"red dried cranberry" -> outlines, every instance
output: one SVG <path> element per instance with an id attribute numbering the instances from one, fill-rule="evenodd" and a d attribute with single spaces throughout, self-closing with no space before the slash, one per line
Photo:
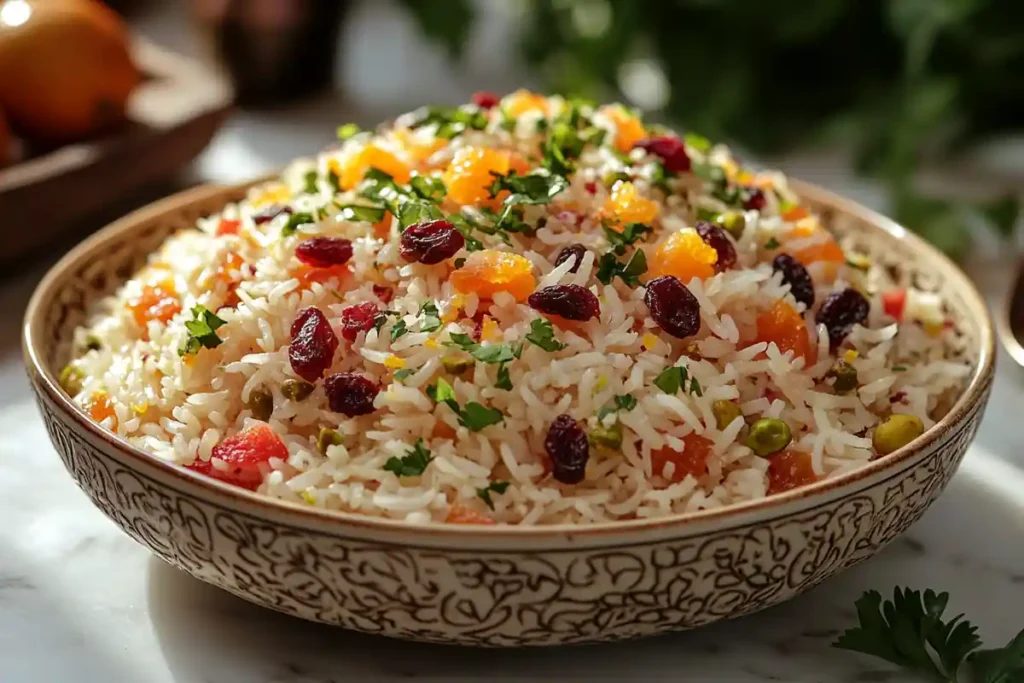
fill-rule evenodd
<path id="1" fill-rule="evenodd" d="M 718 225 L 705 221 L 699 221 L 696 226 L 696 230 L 704 242 L 716 250 L 717 256 L 715 267 L 716 272 L 722 272 L 735 266 L 737 259 L 735 248 L 727 233 Z"/>
<path id="2" fill-rule="evenodd" d="M 597 183 L 594 181 L 587 181 L 584 186 L 585 191 L 592 195 L 597 193 Z"/>
<path id="3" fill-rule="evenodd" d="M 374 284 L 372 290 L 375 296 L 385 305 L 389 303 L 392 299 L 395 291 L 391 288 L 386 286 Z"/>
<path id="4" fill-rule="evenodd" d="M 554 285 L 545 287 L 529 295 L 528 302 L 531 307 L 542 313 L 559 316 L 570 320 L 585 321 L 600 316 L 600 305 L 596 296 L 587 288 L 577 285 Z"/>
<path id="5" fill-rule="evenodd" d="M 674 136 L 656 136 L 643 139 L 636 143 L 635 147 L 643 149 L 649 153 L 659 157 L 666 170 L 675 173 L 682 173 L 690 170 L 691 163 L 682 140 Z"/>
<path id="6" fill-rule="evenodd" d="M 763 191 L 758 188 L 747 188 L 745 192 L 746 196 L 743 202 L 743 207 L 748 210 L 762 210 L 767 205 L 767 199 Z"/>
<path id="7" fill-rule="evenodd" d="M 572 244 L 564 247 L 559 251 L 554 264 L 556 267 L 561 265 L 569 259 L 574 259 L 574 263 L 571 267 L 569 272 L 574 273 L 578 272 L 587 250 L 582 244 Z"/>
<path id="8" fill-rule="evenodd" d="M 411 225 L 402 233 L 400 241 L 400 254 L 403 259 L 410 262 L 418 262 L 429 265 L 437 264 L 454 255 L 464 246 L 465 240 L 463 236 L 450 221 L 443 220 L 434 220 Z"/>
<path id="9" fill-rule="evenodd" d="M 829 295 L 817 313 L 815 322 L 825 325 L 830 341 L 830 348 L 834 350 L 839 347 L 854 325 L 862 323 L 868 316 L 870 305 L 866 298 L 854 289 L 848 288 Z"/>
<path id="10" fill-rule="evenodd" d="M 339 343 L 337 337 L 323 313 L 314 306 L 301 310 L 293 322 L 291 330 L 292 339 L 289 348 L 289 359 L 293 371 L 305 381 L 314 382 L 322 377 L 333 361 L 333 357 Z"/>
<path id="11" fill-rule="evenodd" d="M 300 262 L 306 265 L 317 268 L 326 268 L 347 263 L 353 255 L 353 248 L 350 240 L 332 237 L 315 237 L 302 242 L 296 248 L 295 253 Z"/>
<path id="12" fill-rule="evenodd" d="M 665 275 L 654 279 L 647 283 L 644 298 L 653 319 L 665 332 L 680 339 L 694 335 L 700 328 L 700 309 L 698 300 L 675 276 Z"/>
<path id="13" fill-rule="evenodd" d="M 341 314 L 342 332 L 342 337 L 351 342 L 355 342 L 360 332 L 369 331 L 374 325 L 379 312 L 377 305 L 371 302 L 366 302 L 360 304 L 349 306 L 342 310 Z"/>
<path id="14" fill-rule="evenodd" d="M 775 257 L 772 263 L 773 270 L 782 273 L 782 282 L 790 286 L 790 290 L 795 300 L 805 305 L 808 309 L 813 306 L 815 299 L 814 285 L 811 277 L 802 263 L 790 255 L 784 253 Z"/>
<path id="15" fill-rule="evenodd" d="M 557 481 L 567 484 L 577 484 L 585 478 L 586 466 L 589 459 L 589 445 L 586 433 L 577 421 L 567 414 L 558 415 L 551 425 L 545 440 L 545 448 L 551 462 L 553 476 Z"/>
<path id="16" fill-rule="evenodd" d="M 261 225 L 271 221 L 279 215 L 292 213 L 292 209 L 287 206 L 276 204 L 272 204 L 253 214 L 252 218 L 256 225 Z"/>
<path id="17" fill-rule="evenodd" d="M 498 95 L 489 91 L 477 91 L 472 95 L 471 102 L 482 109 L 491 109 L 499 103 L 500 99 Z"/>
<path id="18" fill-rule="evenodd" d="M 380 389 L 379 385 L 358 374 L 344 372 L 331 375 L 325 379 L 325 390 L 331 410 L 352 417 L 369 414 L 374 411 L 373 402 Z"/>

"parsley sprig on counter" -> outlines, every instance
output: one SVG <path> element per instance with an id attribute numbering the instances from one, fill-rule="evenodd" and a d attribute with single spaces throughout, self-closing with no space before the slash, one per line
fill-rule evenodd
<path id="1" fill-rule="evenodd" d="M 1015 636 L 1005 647 L 993 649 L 980 649 L 982 644 L 975 626 L 959 615 L 948 620 L 942 620 L 950 596 L 929 590 L 923 592 L 896 587 L 892 600 L 884 600 L 877 591 L 866 592 L 856 603 L 859 625 L 843 633 L 832 646 L 878 657 L 920 675 L 926 680 L 944 683 L 1018 683 L 1024 680 L 1024 631 Z"/>

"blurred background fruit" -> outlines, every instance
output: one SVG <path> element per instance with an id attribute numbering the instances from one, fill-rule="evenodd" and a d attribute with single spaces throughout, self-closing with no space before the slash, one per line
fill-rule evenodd
<path id="1" fill-rule="evenodd" d="M 142 79 L 130 56 L 128 33 L 120 18 L 110 9 L 96 0 L 1 0 L 0 5 L 0 107 L 6 112 L 12 128 L 32 141 L 44 145 L 54 145 L 87 137 L 124 121 L 126 103 L 131 92 Z"/>

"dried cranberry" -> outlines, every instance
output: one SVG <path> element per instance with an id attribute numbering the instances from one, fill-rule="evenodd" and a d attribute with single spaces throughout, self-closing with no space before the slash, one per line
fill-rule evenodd
<path id="1" fill-rule="evenodd" d="M 323 313 L 314 306 L 301 310 L 293 322 L 291 330 L 292 339 L 289 348 L 289 359 L 293 371 L 304 380 L 315 383 L 330 366 L 339 343 L 337 337 Z"/>
<path id="2" fill-rule="evenodd" d="M 832 349 L 839 347 L 854 325 L 862 323 L 868 316 L 870 305 L 866 298 L 854 289 L 848 288 L 829 295 L 817 313 L 815 322 L 825 325 Z"/>
<path id="3" fill-rule="evenodd" d="M 585 476 L 586 465 L 589 459 L 589 445 L 586 433 L 577 421 L 567 414 L 558 415 L 551 425 L 545 440 L 545 448 L 551 460 L 552 474 L 557 481 L 568 484 L 575 484 L 581 482 Z"/>
<path id="4" fill-rule="evenodd" d="M 594 181 L 587 181 L 584 186 L 585 191 L 592 195 L 597 193 L 597 183 Z"/>
<path id="5" fill-rule="evenodd" d="M 394 295 L 394 290 L 391 288 L 386 286 L 374 284 L 372 287 L 373 294 L 385 305 L 391 301 Z"/>
<path id="6" fill-rule="evenodd" d="M 674 173 L 682 173 L 690 170 L 691 163 L 686 151 L 684 142 L 680 138 L 673 136 L 656 136 L 640 140 L 634 145 L 660 158 L 665 169 Z"/>
<path id="7" fill-rule="evenodd" d="M 429 265 L 437 264 L 454 255 L 464 246 L 465 240 L 463 236 L 450 221 L 443 220 L 435 220 L 411 225 L 402 233 L 400 243 L 400 254 L 403 259 L 410 262 L 418 262 Z"/>
<path id="8" fill-rule="evenodd" d="M 748 210 L 761 210 L 767 205 L 767 198 L 762 190 L 758 188 L 746 188 L 746 196 L 743 203 L 744 208 Z"/>
<path id="9" fill-rule="evenodd" d="M 800 261 L 788 254 L 783 253 L 775 257 L 772 263 L 773 270 L 782 273 L 782 282 L 790 286 L 791 292 L 796 301 L 804 304 L 808 309 L 813 306 L 815 299 L 814 285 L 811 277 Z"/>
<path id="10" fill-rule="evenodd" d="M 706 221 L 699 221 L 696 226 L 696 230 L 704 242 L 716 250 L 717 256 L 715 267 L 716 272 L 721 272 L 733 268 L 737 261 L 737 257 L 735 248 L 727 233 L 719 226 Z"/>
<path id="11" fill-rule="evenodd" d="M 554 285 L 545 287 L 529 295 L 528 302 L 531 307 L 542 313 L 556 315 L 570 320 L 585 321 L 600 315 L 600 305 L 596 296 L 587 288 L 577 285 Z"/>
<path id="12" fill-rule="evenodd" d="M 360 333 L 370 330 L 374 325 L 379 312 L 378 306 L 370 301 L 365 303 L 349 306 L 342 310 L 341 314 L 342 332 L 342 337 L 350 342 L 354 342 Z"/>
<path id="13" fill-rule="evenodd" d="M 561 265 L 569 259 L 574 259 L 574 263 L 571 267 L 569 272 L 574 273 L 578 272 L 587 250 L 582 244 L 573 244 L 563 247 L 559 252 L 554 263 L 556 267 Z"/>
<path id="14" fill-rule="evenodd" d="M 472 95 L 471 102 L 482 109 L 491 109 L 499 103 L 500 99 L 498 95 L 489 91 L 477 91 Z"/>
<path id="15" fill-rule="evenodd" d="M 379 386 L 365 377 L 352 373 L 344 372 L 331 375 L 325 379 L 325 390 L 331 410 L 352 417 L 372 413 L 374 409 L 373 402 L 379 391 Z"/>
<path id="16" fill-rule="evenodd" d="M 291 208 L 287 206 L 276 204 L 272 204 L 253 214 L 252 218 L 256 225 L 261 225 L 271 221 L 278 216 L 284 214 L 292 214 Z"/>
<path id="17" fill-rule="evenodd" d="M 332 237 L 315 237 L 300 243 L 295 250 L 296 255 L 300 262 L 306 265 L 317 268 L 326 268 L 347 263 L 353 255 L 353 248 L 350 240 Z"/>
<path id="18" fill-rule="evenodd" d="M 700 309 L 698 300 L 675 276 L 665 275 L 654 279 L 647 283 L 644 298 L 653 319 L 665 332 L 680 339 L 696 334 L 700 327 Z"/>

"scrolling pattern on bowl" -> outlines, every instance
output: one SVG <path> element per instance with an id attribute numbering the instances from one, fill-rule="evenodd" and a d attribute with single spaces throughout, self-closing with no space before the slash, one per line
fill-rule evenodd
<path id="1" fill-rule="evenodd" d="M 980 422 L 992 381 L 992 335 L 983 306 L 961 275 L 928 248 L 887 237 L 875 224 L 882 220 L 848 204 L 842 212 L 824 212 L 840 230 L 852 233 L 877 259 L 913 272 L 916 283 L 941 292 L 964 329 L 966 359 L 977 369 L 965 398 L 920 446 L 852 475 L 718 516 L 674 518 L 651 523 L 627 523 L 586 531 L 545 530 L 519 536 L 494 527 L 481 536 L 464 528 L 437 530 L 313 512 L 229 489 L 154 460 L 92 424 L 56 387 L 53 371 L 67 361 L 71 334 L 90 304 L 129 276 L 161 238 L 240 194 L 239 190 L 205 189 L 156 205 L 94 237 L 68 257 L 68 266 L 51 274 L 30 306 L 26 339 L 27 363 L 48 433 L 71 475 L 97 506 L 128 534 L 177 568 L 253 602 L 303 618 L 366 632 L 413 639 L 486 646 L 540 645 L 622 639 L 693 627 L 768 607 L 808 589 L 843 568 L 866 559 L 914 523 L 952 477 Z M 842 202 L 806 186 L 803 195 L 842 206 Z"/>

